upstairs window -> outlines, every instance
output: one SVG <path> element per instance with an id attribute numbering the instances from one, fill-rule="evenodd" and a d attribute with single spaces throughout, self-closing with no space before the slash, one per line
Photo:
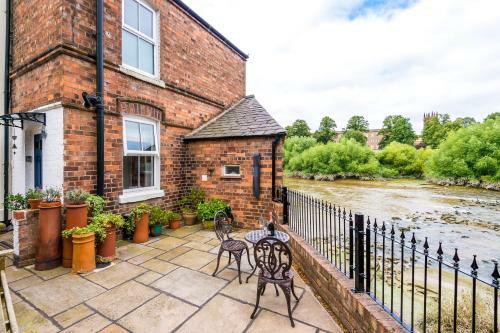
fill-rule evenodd
<path id="1" fill-rule="evenodd" d="M 156 75 L 156 33 L 157 29 L 156 24 L 156 13 L 152 8 L 142 1 L 138 0 L 123 0 L 122 45 L 122 62 L 124 66 L 138 70 L 143 73 L 154 76 Z"/>

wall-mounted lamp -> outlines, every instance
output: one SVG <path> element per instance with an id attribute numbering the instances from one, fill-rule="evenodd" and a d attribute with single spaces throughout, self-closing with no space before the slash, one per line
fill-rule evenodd
<path id="1" fill-rule="evenodd" d="M 215 169 L 213 168 L 208 168 L 207 172 L 209 176 L 213 176 L 215 171 Z"/>
<path id="2" fill-rule="evenodd" d="M 40 134 L 41 134 L 43 139 L 46 139 L 47 137 L 46 127 L 44 126 L 43 126 Z"/>

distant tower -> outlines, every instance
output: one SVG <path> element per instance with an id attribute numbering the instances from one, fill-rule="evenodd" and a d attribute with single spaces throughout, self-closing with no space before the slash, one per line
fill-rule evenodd
<path id="1" fill-rule="evenodd" d="M 438 117 L 438 113 L 433 111 L 434 112 L 428 113 L 424 113 L 423 120 L 424 124 L 428 121 L 434 118 L 437 118 Z"/>

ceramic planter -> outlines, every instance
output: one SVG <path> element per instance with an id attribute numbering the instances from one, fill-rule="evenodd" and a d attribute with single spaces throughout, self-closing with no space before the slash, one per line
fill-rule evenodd
<path id="1" fill-rule="evenodd" d="M 179 219 L 175 220 L 171 220 L 169 223 L 170 230 L 171 229 L 176 229 L 180 228 L 181 224 L 181 220 Z"/>
<path id="2" fill-rule="evenodd" d="M 183 220 L 185 225 L 194 225 L 196 222 L 197 218 L 197 214 L 196 213 L 192 213 L 184 212 L 182 214 Z"/>
<path id="3" fill-rule="evenodd" d="M 106 228 L 106 238 L 98 245 L 98 249 L 97 256 L 99 262 L 103 263 L 110 262 L 114 260 L 116 256 L 116 229 L 114 225 L 112 225 Z"/>
<path id="4" fill-rule="evenodd" d="M 40 204 L 42 201 L 42 199 L 28 199 L 28 204 L 31 210 L 32 209 L 39 209 Z"/>
<path id="5" fill-rule="evenodd" d="M 75 234 L 72 235 L 73 248 L 72 269 L 73 273 L 86 273 L 90 272 L 94 270 L 96 266 L 95 257 L 95 234 L 93 233 L 79 235 Z"/>
<path id="6" fill-rule="evenodd" d="M 61 258 L 61 204 L 58 200 L 57 202 L 42 202 L 40 205 L 39 220 L 38 241 L 36 245 L 35 266 L 35 270 L 48 270 L 56 267 L 60 264 Z"/>
<path id="7" fill-rule="evenodd" d="M 160 236 L 162 231 L 162 225 L 160 224 L 155 224 L 157 225 L 150 226 L 150 231 L 152 236 L 155 237 Z"/>
<path id="8" fill-rule="evenodd" d="M 87 224 L 88 204 L 83 204 L 77 205 L 65 204 L 66 212 L 66 224 L 65 229 L 68 230 L 77 227 L 85 227 Z M 72 268 L 72 251 L 73 253 L 72 244 L 72 240 L 69 238 L 63 240 L 63 257 L 62 266 L 68 268 Z"/>
<path id="9" fill-rule="evenodd" d="M 134 232 L 133 241 L 135 243 L 143 243 L 149 240 L 149 213 L 144 213 L 140 218 L 136 219 L 135 224 L 135 228 Z"/>

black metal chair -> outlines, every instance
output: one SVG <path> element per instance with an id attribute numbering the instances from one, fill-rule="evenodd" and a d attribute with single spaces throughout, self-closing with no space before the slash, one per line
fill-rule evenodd
<path id="1" fill-rule="evenodd" d="M 231 262 L 231 255 L 233 255 L 236 261 L 237 265 L 239 281 L 240 285 L 242 283 L 240 265 L 241 267 L 241 257 L 246 249 L 249 265 L 253 268 L 253 266 L 250 261 L 249 249 L 247 245 L 244 241 L 240 240 L 235 240 L 228 235 L 232 229 L 231 222 L 226 213 L 220 211 L 215 215 L 214 222 L 214 227 L 216 235 L 220 242 L 221 242 L 218 254 L 217 261 L 217 265 L 215 270 L 212 276 L 215 276 L 217 272 L 219 267 L 220 259 L 224 251 L 229 252 L 229 261 L 228 266 Z"/>
<path id="2" fill-rule="evenodd" d="M 264 292 L 266 284 L 270 283 L 281 288 L 286 298 L 289 317 L 292 327 L 295 327 L 291 311 L 291 293 L 298 303 L 299 300 L 294 289 L 293 271 L 291 271 L 292 261 L 291 251 L 287 245 L 281 241 L 273 237 L 267 237 L 260 240 L 254 247 L 254 256 L 256 267 L 260 269 L 257 285 L 257 298 L 255 308 L 251 316 L 253 320 L 258 309 L 261 296 Z"/>

